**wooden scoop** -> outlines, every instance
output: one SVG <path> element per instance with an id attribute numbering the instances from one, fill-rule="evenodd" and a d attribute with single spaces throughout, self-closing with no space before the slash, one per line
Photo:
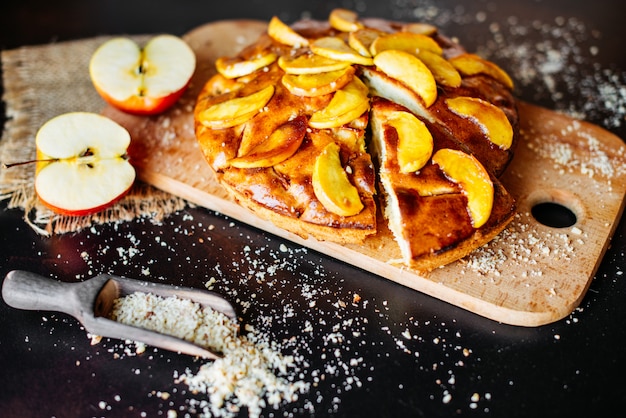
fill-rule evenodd
<path id="1" fill-rule="evenodd" d="M 205 307 L 209 307 L 226 315 L 232 319 L 236 318 L 236 313 L 232 305 L 222 297 L 206 290 L 187 288 L 136 280 L 104 274 L 98 275 L 86 281 L 75 283 L 58 282 L 30 272 L 16 270 L 8 273 L 2 285 L 2 297 L 9 306 L 20 309 L 33 310 L 58 311 L 71 315 L 80 321 L 89 333 L 105 337 L 135 341 L 176 352 L 213 359 L 219 358 L 220 354 L 211 351 L 205 348 L 182 339 L 137 327 L 126 325 L 108 318 L 115 299 L 137 292 L 149 293 L 163 297 L 175 296 L 184 299 L 188 299 Z"/>

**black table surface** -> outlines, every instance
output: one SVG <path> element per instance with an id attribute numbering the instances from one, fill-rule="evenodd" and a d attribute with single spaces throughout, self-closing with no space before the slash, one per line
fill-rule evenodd
<path id="1" fill-rule="evenodd" d="M 299 378 L 313 383 L 309 392 L 278 410 L 267 409 L 263 416 L 291 416 L 382 417 L 480 415 L 499 417 L 557 416 L 608 416 L 609 411 L 623 410 L 626 399 L 626 296 L 625 283 L 626 223 L 622 217 L 610 246 L 580 306 L 566 318 L 548 325 L 528 328 L 500 324 L 393 283 L 202 208 L 188 207 L 157 225 L 145 219 L 93 227 L 79 233 L 48 237 L 37 236 L 24 222 L 20 211 L 8 210 L 4 201 L 0 210 L 0 278 L 12 269 L 25 269 L 65 281 L 81 281 L 101 272 L 199 287 L 214 276 L 217 289 L 236 304 L 243 323 L 252 325 L 304 361 Z M 242 1 L 38 1 L 4 2 L 0 8 L 0 48 L 7 49 L 107 34 L 171 33 L 180 35 L 201 24 L 216 20 L 246 18 L 267 20 L 275 14 L 288 23 L 307 16 L 324 20 L 333 7 L 348 7 L 363 15 L 434 22 L 448 35 L 457 36 L 468 49 L 488 56 L 508 70 L 516 81 L 516 94 L 524 100 L 582 117 L 626 139 L 626 65 L 624 16 L 621 1 L 559 0 L 477 1 L 473 2 L 425 0 L 341 1 L 254 0 Z M 196 359 L 148 347 L 145 353 L 136 355 L 133 343 L 106 339 L 94 345 L 78 322 L 66 314 L 15 310 L 0 301 L 0 417 L 132 417 L 195 416 L 194 403 L 203 398 L 174 380 L 176 374 L 203 364 Z M 362 299 L 353 304 L 354 293 Z"/>

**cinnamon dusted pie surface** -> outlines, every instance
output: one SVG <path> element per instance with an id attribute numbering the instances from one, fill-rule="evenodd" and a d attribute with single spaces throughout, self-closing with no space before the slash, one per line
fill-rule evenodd
<path id="1" fill-rule="evenodd" d="M 302 21 L 288 26 L 274 18 L 261 38 L 236 56 L 217 60 L 218 73 L 206 83 L 198 98 L 194 113 L 196 136 L 205 157 L 220 182 L 243 207 L 297 235 L 342 243 L 358 243 L 377 233 L 377 223 L 381 217 L 388 222 L 408 266 L 425 272 L 460 258 L 497 236 L 513 217 L 516 203 L 497 179 L 513 156 L 518 134 L 518 117 L 510 79 L 499 67 L 465 51 L 429 25 L 360 18 L 350 11 L 333 12 L 327 21 Z"/>

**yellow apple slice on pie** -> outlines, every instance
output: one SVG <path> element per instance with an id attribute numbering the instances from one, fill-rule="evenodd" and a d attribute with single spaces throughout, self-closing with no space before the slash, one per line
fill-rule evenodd
<path id="1" fill-rule="evenodd" d="M 323 72 L 327 72 L 341 70 L 351 65 L 351 63 L 347 61 L 341 61 L 325 57 L 315 54 L 305 54 L 294 57 L 282 55 L 278 60 L 279 67 L 287 74 L 315 74 Z"/>
<path id="2" fill-rule="evenodd" d="M 508 89 L 513 89 L 514 83 L 508 74 L 497 65 L 490 61 L 484 59 L 475 54 L 465 53 L 449 59 L 450 63 L 455 66 L 460 73 L 467 76 L 482 74 L 489 76 L 503 83 Z"/>
<path id="3" fill-rule="evenodd" d="M 299 34 L 286 24 L 280 20 L 277 16 L 273 16 L 269 22 L 267 31 L 269 36 L 278 42 L 286 45 L 298 47 L 308 45 L 308 39 L 307 39 Z"/>
<path id="4" fill-rule="evenodd" d="M 468 118 L 479 125 L 490 141 L 502 149 L 509 149 L 512 144 L 514 134 L 513 129 L 505 113 L 498 107 L 488 102 L 481 99 L 472 97 L 461 96 L 445 100 L 449 109 L 459 116 Z"/>
<path id="5" fill-rule="evenodd" d="M 331 27 L 337 30 L 344 32 L 352 32 L 358 30 L 364 26 L 358 21 L 358 14 L 352 10 L 337 8 L 333 9 L 329 15 L 329 23 Z"/>
<path id="6" fill-rule="evenodd" d="M 268 138 L 257 145 L 246 155 L 230 160 L 230 165 L 239 168 L 248 168 L 271 167 L 284 161 L 293 155 L 297 150 L 304 139 L 307 127 L 306 116 L 299 116 L 276 129 Z"/>
<path id="7" fill-rule="evenodd" d="M 269 101 L 274 93 L 274 86 L 270 85 L 255 93 L 242 97 L 238 97 L 215 104 L 204 110 L 198 116 L 199 122 L 205 126 L 214 129 L 223 129 L 238 125 L 250 119 L 262 109 Z"/>
<path id="8" fill-rule="evenodd" d="M 339 37 L 331 36 L 315 39 L 310 45 L 311 51 L 316 54 L 339 61 L 346 61 L 351 63 L 369 66 L 373 64 L 372 58 L 362 55 L 352 48 L 341 39 Z"/>
<path id="9" fill-rule="evenodd" d="M 421 60 L 414 55 L 403 51 L 395 50 L 387 50 L 377 54 L 374 58 L 374 63 L 378 69 L 389 76 L 401 82 L 416 93 L 422 99 L 423 103 L 426 107 L 430 107 L 435 101 L 437 97 L 437 84 L 432 72 Z"/>
<path id="10" fill-rule="evenodd" d="M 433 137 L 426 125 L 411 113 L 402 111 L 397 111 L 390 114 L 389 118 L 387 123 L 395 129 L 398 135 L 397 156 L 399 167 L 401 173 L 409 173 L 418 171 L 429 161 L 433 151 Z"/>
<path id="11" fill-rule="evenodd" d="M 349 83 L 354 75 L 355 71 L 354 67 L 349 66 L 341 70 L 320 73 L 295 75 L 296 74 L 284 74 L 281 80 L 283 85 L 288 89 L 290 93 L 297 96 L 310 97 L 315 97 L 333 93 L 342 88 Z"/>
<path id="12" fill-rule="evenodd" d="M 440 150 L 435 153 L 432 159 L 433 163 L 438 165 L 446 176 L 455 183 L 459 184 L 466 196 L 468 201 L 468 209 L 472 222 L 473 228 L 479 228 L 486 223 L 490 216 L 494 200 L 494 187 L 489 175 L 480 162 L 474 157 L 464 152 L 445 148 Z"/>
<path id="13" fill-rule="evenodd" d="M 368 89 L 358 77 L 353 77 L 351 81 L 342 89 L 337 91 L 329 103 L 326 107 L 312 114 L 308 124 L 313 128 L 320 129 L 333 128 L 341 126 L 361 116 L 369 107 Z"/>
<path id="14" fill-rule="evenodd" d="M 429 36 L 417 33 L 407 32 L 397 32 L 395 33 L 381 36 L 374 40 L 370 48 L 371 54 L 375 56 L 384 51 L 389 50 L 396 50 L 403 51 L 414 54 L 422 50 L 427 50 L 440 55 L 444 52 L 435 40 Z"/>
<path id="15" fill-rule="evenodd" d="M 217 59 L 215 64 L 217 71 L 225 77 L 231 79 L 248 75 L 259 69 L 266 67 L 276 61 L 278 57 L 276 54 L 269 52 L 246 60 L 236 57 L 233 58 L 221 57 Z"/>
<path id="16" fill-rule="evenodd" d="M 316 159 L 312 176 L 312 182 L 315 194 L 322 204 L 328 211 L 341 216 L 352 216 L 358 214 L 364 207 L 359 195 L 357 188 L 350 182 L 346 172 L 341 164 L 340 157 L 340 148 L 337 143 L 331 142 L 325 147 L 320 155 Z"/>

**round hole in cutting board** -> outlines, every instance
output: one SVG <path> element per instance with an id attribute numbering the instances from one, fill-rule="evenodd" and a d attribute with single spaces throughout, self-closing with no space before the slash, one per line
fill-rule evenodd
<path id="1" fill-rule="evenodd" d="M 531 207 L 531 215 L 540 223 L 547 226 L 557 228 L 563 228 L 572 226 L 577 222 L 577 218 L 574 212 L 568 208 L 558 203 L 552 202 L 541 202 L 543 203 L 538 203 Z"/>
<path id="2" fill-rule="evenodd" d="M 538 190 L 533 192 L 529 197 L 527 203 L 531 214 L 536 221 L 545 226 L 556 228 L 565 228 L 573 226 L 583 218 L 584 212 L 584 206 L 578 197 L 571 192 L 557 189 L 550 189 L 548 190 Z"/>

